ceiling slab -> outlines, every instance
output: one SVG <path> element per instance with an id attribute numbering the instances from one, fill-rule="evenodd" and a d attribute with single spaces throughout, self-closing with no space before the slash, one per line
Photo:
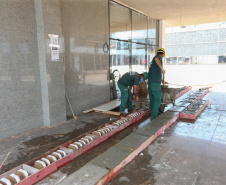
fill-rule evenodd
<path id="1" fill-rule="evenodd" d="M 162 19 L 166 21 L 166 27 L 171 27 L 182 26 L 193 25 L 226 21 L 226 13 L 225 9 L 226 5 L 226 0 L 179 0 L 123 0 L 117 0 L 114 2 L 117 2 L 136 10 L 143 13 L 148 16 L 159 19 Z"/>

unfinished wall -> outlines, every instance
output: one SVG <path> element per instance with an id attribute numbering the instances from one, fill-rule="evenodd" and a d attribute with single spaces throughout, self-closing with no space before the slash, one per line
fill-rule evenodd
<path id="1" fill-rule="evenodd" d="M 12 1 L 0 0 L 0 15 L 1 19 L 0 24 L 0 88 L 1 92 L 0 107 L 0 116 L 1 120 L 0 124 L 1 132 L 0 139 L 21 132 L 43 125 L 50 126 L 58 124 L 66 120 L 66 112 L 64 78 L 63 54 L 61 53 L 59 62 L 51 62 L 50 55 L 49 39 L 48 34 L 55 34 L 59 35 L 61 42 L 62 40 L 61 18 L 60 9 L 60 5 L 59 0 L 14 0 Z M 63 48 L 62 41 L 59 45 Z"/>
<path id="2" fill-rule="evenodd" d="M 109 73 L 109 53 L 104 53 L 102 48 L 105 43 L 109 41 L 108 34 L 108 0 L 83 0 L 79 1 L 69 0 L 14 0 L 12 1 L 0 0 L 0 88 L 1 92 L 0 107 L 0 116 L 1 120 L 0 124 L 1 132 L 0 139 L 43 125 L 48 126 L 52 126 L 66 121 L 66 113 L 65 88 L 67 92 L 73 108 L 76 113 L 80 112 L 86 108 L 100 104 L 110 100 Z M 60 55 L 60 60 L 56 62 L 51 62 L 50 41 L 49 34 L 59 35 Z"/>
<path id="3" fill-rule="evenodd" d="M 108 75 L 109 67 L 109 53 L 104 53 L 102 48 L 104 43 L 109 40 L 108 35 L 109 34 L 108 27 L 108 0 L 76 0 L 78 1 L 70 0 L 61 0 L 61 6 L 62 24 L 65 46 L 65 84 L 67 93 L 74 111 L 78 113 L 85 109 L 105 102 L 110 100 L 110 91 Z M 66 110 L 70 113 L 69 109 Z"/>
<path id="4" fill-rule="evenodd" d="M 1 129 L 0 139 L 38 126 L 43 125 L 42 110 L 42 103 L 40 87 L 40 79 L 39 64 L 37 40 L 36 25 L 34 6 L 34 1 L 28 0 L 15 0 L 11 1 L 1 0 L 0 3 L 0 77 L 0 89 L 1 93 L 0 104 L 0 131 Z"/>
<path id="5" fill-rule="evenodd" d="M 35 0 L 35 6 L 37 29 L 37 34 L 39 54 L 39 61 L 41 84 L 42 102 L 43 116 L 44 126 L 52 126 L 60 123 L 66 121 L 66 107 L 65 96 L 64 73 L 64 69 L 63 56 L 64 46 L 63 44 L 61 19 L 60 4 L 59 0 Z M 59 61 L 51 61 L 51 50 L 49 46 L 50 42 L 49 34 L 59 35 L 59 43 L 61 50 Z"/>

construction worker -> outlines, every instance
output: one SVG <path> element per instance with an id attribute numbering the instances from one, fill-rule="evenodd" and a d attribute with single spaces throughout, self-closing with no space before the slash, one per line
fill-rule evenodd
<path id="1" fill-rule="evenodd" d="M 146 80 L 148 78 L 148 74 L 146 72 L 142 74 L 140 74 L 136 72 L 127 72 L 120 78 L 118 82 L 118 86 L 121 92 L 121 99 L 120 112 L 124 113 L 125 107 L 127 105 L 129 111 L 133 110 L 133 108 L 131 98 L 131 91 L 133 87 L 134 91 L 136 97 L 136 101 L 140 100 L 139 99 L 138 94 L 138 86 L 140 81 L 142 82 Z"/>
<path id="2" fill-rule="evenodd" d="M 165 70 L 163 69 L 162 62 L 162 58 L 165 57 L 165 51 L 162 47 L 157 50 L 157 54 L 153 59 L 150 65 L 148 76 L 148 88 L 150 100 L 151 118 L 153 119 L 157 117 L 158 116 L 158 112 L 161 102 L 161 88 L 162 74 L 165 74 Z"/>

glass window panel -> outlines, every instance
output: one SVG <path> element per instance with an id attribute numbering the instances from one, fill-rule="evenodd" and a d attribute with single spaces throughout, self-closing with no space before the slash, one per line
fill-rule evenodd
<path id="1" fill-rule="evenodd" d="M 148 62 L 148 69 L 150 66 L 150 64 L 154 57 L 155 57 L 157 49 L 157 46 L 149 46 L 148 49 L 148 54 L 147 58 Z"/>
<path id="2" fill-rule="evenodd" d="M 131 70 L 141 73 L 148 70 L 149 63 L 155 55 L 158 44 L 157 40 L 158 36 L 157 31 L 158 27 L 157 25 L 158 21 L 141 14 L 128 8 L 122 6 L 114 2 L 110 2 L 110 63 L 111 71 L 119 70 L 121 76 L 122 75 Z"/>
<path id="3" fill-rule="evenodd" d="M 141 14 L 134 11 L 132 11 L 132 42 L 145 43 L 147 43 L 147 17 Z"/>
<path id="4" fill-rule="evenodd" d="M 148 21 L 148 44 L 154 45 L 158 45 L 158 42 L 156 38 L 157 38 L 157 23 L 159 22 L 151 18 L 149 18 Z"/>
<path id="5" fill-rule="evenodd" d="M 112 2 L 110 2 L 110 38 L 125 40 L 131 40 L 131 10 L 116 3 Z"/>
<path id="6" fill-rule="evenodd" d="M 132 67 L 132 71 L 139 72 L 137 73 L 142 73 L 146 71 L 147 71 L 147 45 L 132 43 L 132 55 L 131 59 Z"/>
<path id="7" fill-rule="evenodd" d="M 127 72 L 129 71 L 130 58 L 131 54 L 131 43 L 129 42 L 125 42 L 121 41 L 111 40 L 110 43 L 110 62 L 112 71 L 117 70 L 119 71 L 121 76 Z"/>

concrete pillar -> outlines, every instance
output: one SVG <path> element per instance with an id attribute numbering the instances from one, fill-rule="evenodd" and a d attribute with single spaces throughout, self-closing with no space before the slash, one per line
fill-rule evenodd
<path id="1" fill-rule="evenodd" d="M 165 21 L 163 20 L 159 20 L 159 48 L 164 48 L 165 50 Z M 163 63 L 165 64 L 166 58 L 165 60 L 165 56 L 163 59 Z M 166 53 L 167 55 L 167 50 Z"/>
<path id="2" fill-rule="evenodd" d="M 159 20 L 159 47 L 161 48 L 165 48 L 165 21 L 163 20 Z"/>
<path id="3" fill-rule="evenodd" d="M 60 60 L 55 62 L 51 62 L 51 51 L 49 46 L 50 42 L 49 34 L 59 35 L 59 41 L 63 39 L 62 38 L 62 32 L 61 19 L 60 4 L 59 0 L 35 0 L 35 7 L 37 30 L 38 51 L 39 57 L 40 75 L 41 83 L 42 105 L 44 126 L 52 126 L 60 123 L 66 121 L 66 108 L 65 95 L 64 74 L 63 55 L 64 54 L 60 53 Z M 59 42 L 60 47 L 63 48 L 63 44 L 60 44 L 62 42 Z"/>
<path id="4" fill-rule="evenodd" d="M 196 60 L 196 57 L 195 56 L 191 56 L 191 64 L 195 64 Z"/>

